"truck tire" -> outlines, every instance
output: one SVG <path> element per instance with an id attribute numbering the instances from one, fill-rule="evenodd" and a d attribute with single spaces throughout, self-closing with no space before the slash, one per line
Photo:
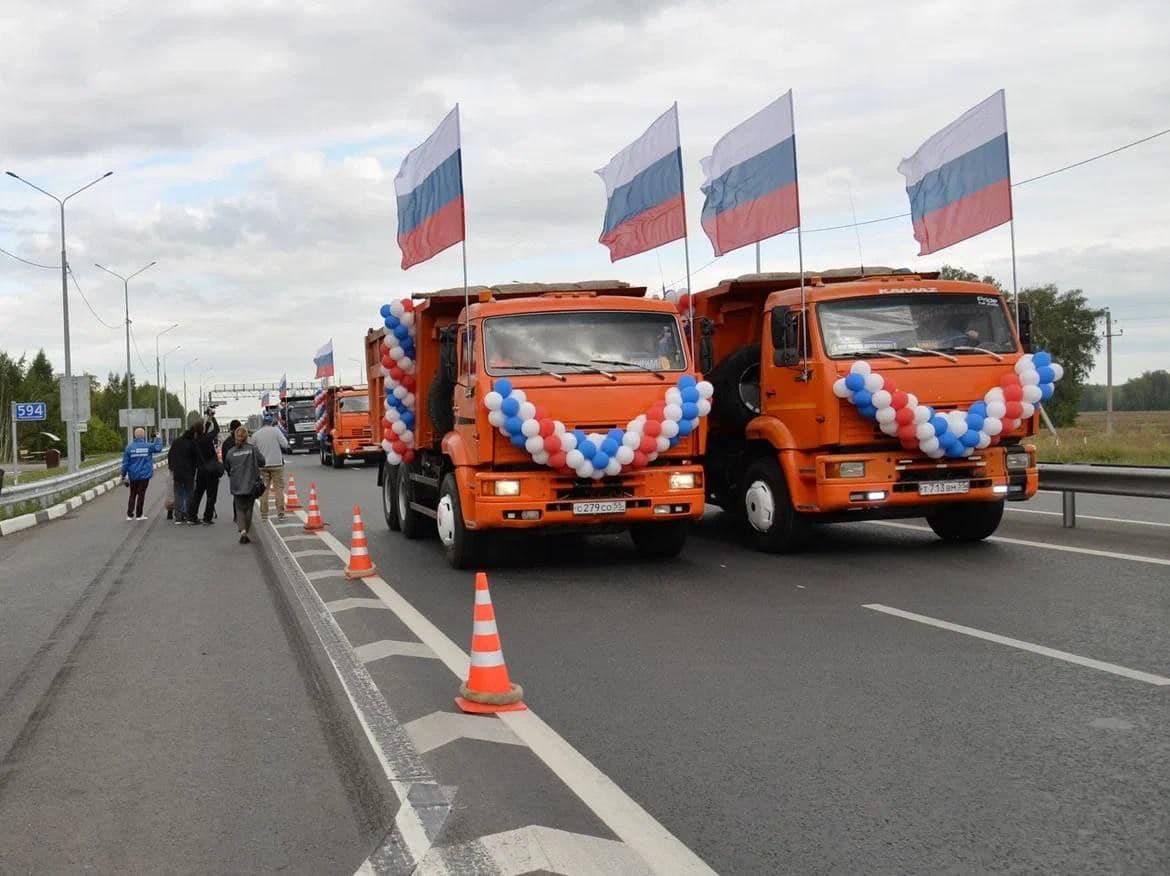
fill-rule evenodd
<path id="1" fill-rule="evenodd" d="M 321 465 L 324 466 L 328 465 L 328 461 L 326 453 L 325 446 L 321 445 L 319 449 L 319 460 Z"/>
<path id="2" fill-rule="evenodd" d="M 332 449 L 330 455 L 330 459 L 333 469 L 340 469 L 344 467 L 345 463 L 345 456 L 337 454 L 336 449 Z"/>
<path id="3" fill-rule="evenodd" d="M 395 493 L 400 530 L 405 538 L 413 540 L 423 539 L 430 529 L 426 517 L 410 506 L 413 496 L 413 485 L 410 480 L 410 465 L 400 463 L 397 467 L 397 482 L 395 486 Z"/>
<path id="4" fill-rule="evenodd" d="M 709 379 L 715 389 L 712 399 L 713 415 L 722 422 L 738 430 L 745 428 L 750 421 L 760 415 L 760 344 L 752 344 L 740 348 L 729 355 L 712 370 Z"/>
<path id="5" fill-rule="evenodd" d="M 457 482 L 454 473 L 448 473 L 441 482 L 439 500 L 437 508 L 436 528 L 448 562 L 454 569 L 470 569 L 481 563 L 483 534 L 467 529 L 463 517 Z"/>
<path id="6" fill-rule="evenodd" d="M 689 520 L 674 520 L 662 522 L 631 523 L 629 532 L 636 549 L 640 556 L 649 559 L 670 559 L 678 556 L 686 544 Z"/>
<path id="7" fill-rule="evenodd" d="M 428 411 L 437 433 L 441 435 L 454 430 L 455 418 L 453 407 L 455 384 L 443 380 L 441 369 L 436 374 L 429 387 L 427 403 Z"/>
<path id="8" fill-rule="evenodd" d="M 388 527 L 392 531 L 401 531 L 401 526 L 398 510 L 396 490 L 397 480 L 397 466 L 392 466 L 386 463 L 382 475 L 382 506 L 384 518 Z"/>
<path id="9" fill-rule="evenodd" d="M 1004 501 L 994 502 L 974 502 L 943 505 L 927 514 L 926 519 L 931 528 L 940 539 L 954 543 L 966 543 L 984 540 L 993 534 L 1000 524 L 1004 510 Z"/>
<path id="10" fill-rule="evenodd" d="M 755 546 L 763 552 L 782 553 L 798 549 L 808 533 L 809 523 L 793 506 L 782 469 L 775 458 L 765 456 L 749 465 L 742 482 L 741 503 L 749 534 Z"/>

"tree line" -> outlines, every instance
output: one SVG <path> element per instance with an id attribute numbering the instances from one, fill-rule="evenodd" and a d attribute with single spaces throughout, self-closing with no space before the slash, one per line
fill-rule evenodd
<path id="1" fill-rule="evenodd" d="M 46 402 L 48 415 L 46 421 L 18 424 L 19 450 L 36 452 L 56 448 L 64 452 L 66 431 L 61 418 L 60 393 L 52 364 L 42 349 L 30 360 L 24 355 L 16 358 L 0 350 L 0 466 L 12 458 L 11 435 L 11 402 Z M 119 426 L 119 411 L 126 405 L 126 383 L 124 375 L 109 373 L 104 385 L 91 376 L 91 413 L 86 432 L 81 434 L 82 455 L 119 451 L 125 445 L 125 429 Z M 132 386 L 133 407 L 156 409 L 158 385 L 148 382 L 134 382 Z M 170 417 L 183 417 L 183 401 L 173 392 L 167 392 L 165 401 Z M 44 433 L 60 438 L 57 442 Z"/>
<path id="2" fill-rule="evenodd" d="M 1141 376 L 1132 378 L 1119 386 L 1115 386 L 1113 392 L 1113 410 L 1130 411 L 1155 411 L 1170 410 L 1170 372 L 1163 369 L 1152 371 L 1146 371 Z M 1085 386 L 1080 403 L 1080 411 L 1104 411 L 1106 407 L 1106 386 L 1101 384 L 1090 384 Z"/>

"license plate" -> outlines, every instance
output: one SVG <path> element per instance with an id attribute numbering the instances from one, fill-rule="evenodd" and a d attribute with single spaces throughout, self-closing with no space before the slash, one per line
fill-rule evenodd
<path id="1" fill-rule="evenodd" d="M 970 486 L 970 482 L 966 480 L 948 480 L 944 481 L 923 482 L 919 484 L 919 494 L 924 496 L 929 495 L 958 494 L 964 494 L 969 492 Z"/>
<path id="2" fill-rule="evenodd" d="M 312 432 L 315 428 L 315 422 L 300 422 L 295 425 L 295 431 L 300 432 Z"/>
<path id="3" fill-rule="evenodd" d="M 585 515 L 614 514 L 623 513 L 626 509 L 626 502 L 623 500 L 615 501 L 587 502 L 577 502 L 573 503 L 572 511 L 574 515 Z"/>

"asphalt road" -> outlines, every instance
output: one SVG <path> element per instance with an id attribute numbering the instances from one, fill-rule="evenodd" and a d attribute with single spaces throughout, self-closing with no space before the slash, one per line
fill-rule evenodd
<path id="1" fill-rule="evenodd" d="M 1009 512 L 996 540 L 976 546 L 948 547 L 910 521 L 898 526 L 859 524 L 824 528 L 809 551 L 784 558 L 747 551 L 718 510 L 704 517 L 681 559 L 667 564 L 642 563 L 622 536 L 518 541 L 489 576 L 509 667 L 542 717 L 670 831 L 719 872 L 1164 872 L 1170 857 L 1170 687 L 1149 682 L 1170 673 L 1170 510 L 1162 503 L 1081 496 L 1077 530 L 1060 528 L 1059 497 L 1044 495 Z M 385 580 L 451 639 L 466 647 L 471 609 L 469 575 L 447 569 L 436 541 L 409 542 L 384 528 L 372 468 L 324 469 L 310 456 L 292 462 L 303 496 L 315 479 L 326 519 L 344 541 L 353 504 L 364 508 L 372 556 Z M 389 612 L 347 613 L 375 639 Z M 394 678 L 386 678 L 382 689 L 392 699 Z"/>

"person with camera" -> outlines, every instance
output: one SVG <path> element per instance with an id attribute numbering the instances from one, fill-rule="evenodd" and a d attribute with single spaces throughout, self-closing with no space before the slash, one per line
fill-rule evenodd
<path id="1" fill-rule="evenodd" d="M 195 438 L 196 467 L 194 490 L 189 511 L 191 522 L 196 524 L 200 522 L 199 507 L 205 495 L 207 499 L 202 518 L 202 524 L 210 525 L 214 523 L 215 507 L 220 479 L 224 473 L 224 467 L 216 455 L 215 438 L 219 431 L 218 423 L 215 422 L 214 409 L 209 408 L 210 422 L 214 424 L 210 433 L 205 423 L 203 433 Z"/>
<path id="2" fill-rule="evenodd" d="M 236 520 L 239 531 L 239 543 L 248 544 L 256 499 L 267 490 L 261 479 L 261 471 L 265 464 L 265 458 L 259 449 L 248 440 L 248 430 L 241 425 L 235 430 L 233 446 L 224 454 L 224 468 L 229 477 L 229 486 L 232 494 Z"/>
<path id="3" fill-rule="evenodd" d="M 197 523 L 192 500 L 195 478 L 198 467 L 198 459 L 196 453 L 196 441 L 203 436 L 203 425 L 201 421 L 197 421 L 185 431 L 172 444 L 168 454 L 168 464 L 174 483 L 175 502 L 174 513 L 174 524 Z"/>

